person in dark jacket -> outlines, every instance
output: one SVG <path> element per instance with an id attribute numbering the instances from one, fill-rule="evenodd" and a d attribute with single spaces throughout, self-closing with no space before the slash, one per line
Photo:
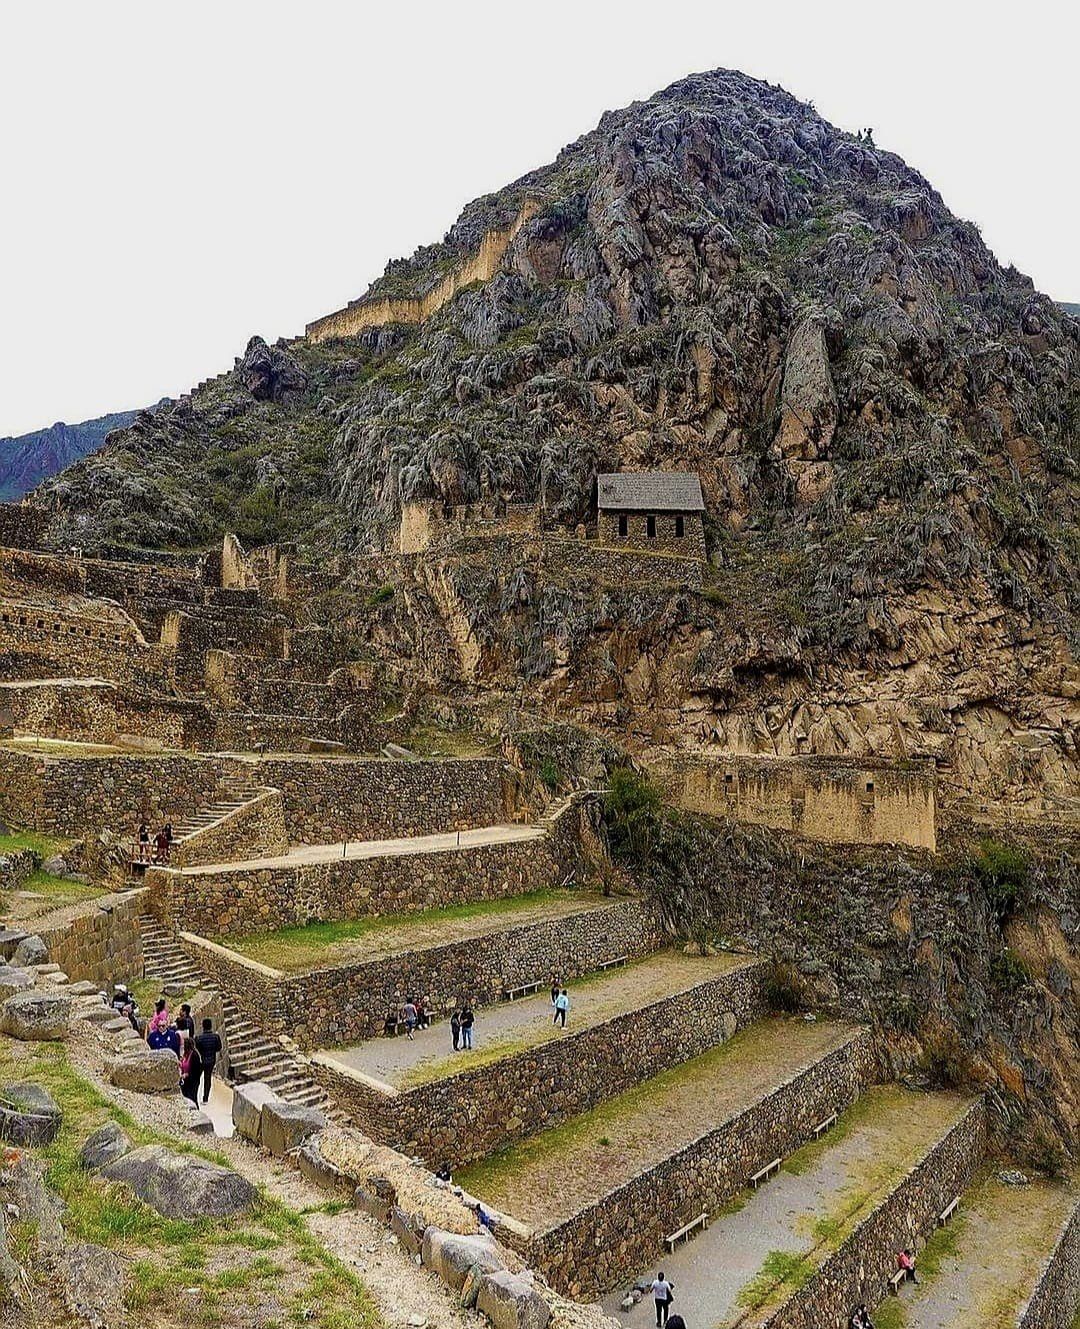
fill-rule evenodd
<path id="1" fill-rule="evenodd" d="M 470 1050 L 473 1045 L 473 1028 L 475 1020 L 474 1013 L 470 1005 L 466 1004 L 461 1012 L 460 1025 L 462 1044 L 462 1050 Z"/>
<path id="2" fill-rule="evenodd" d="M 195 1037 L 195 1045 L 201 1057 L 203 1094 L 202 1099 L 204 1104 L 209 1100 L 213 1074 L 217 1059 L 223 1050 L 220 1036 L 214 1031 L 211 1018 L 204 1018 L 202 1022 L 202 1031 Z"/>
<path id="3" fill-rule="evenodd" d="M 179 1031 L 182 1037 L 186 1035 L 194 1039 L 196 1032 L 194 1022 L 192 1018 L 190 1004 L 184 1002 L 180 1008 L 180 1012 L 175 1021 L 177 1030 Z"/>
<path id="4" fill-rule="evenodd" d="M 180 1085 L 182 1096 L 197 1106 L 198 1100 L 198 1090 L 201 1074 L 201 1058 L 192 1038 L 185 1035 L 182 1042 L 182 1052 L 180 1062 Z"/>

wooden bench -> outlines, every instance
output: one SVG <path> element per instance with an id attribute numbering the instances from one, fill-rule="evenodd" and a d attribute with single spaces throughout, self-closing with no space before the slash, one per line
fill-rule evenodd
<path id="1" fill-rule="evenodd" d="M 889 1279 L 889 1290 L 892 1295 L 899 1295 L 900 1288 L 904 1282 L 908 1277 L 908 1271 L 899 1268 Z"/>
<path id="2" fill-rule="evenodd" d="M 836 1124 L 838 1118 L 836 1113 L 833 1113 L 817 1124 L 813 1129 L 813 1135 L 815 1139 L 818 1139 L 834 1125 Z"/>
<path id="3" fill-rule="evenodd" d="M 748 1184 L 755 1189 L 761 1184 L 768 1180 L 771 1176 L 778 1172 L 781 1166 L 782 1159 L 779 1156 L 768 1163 L 748 1179 Z"/>
<path id="4" fill-rule="evenodd" d="M 945 1226 L 954 1215 L 958 1209 L 960 1198 L 958 1194 L 941 1213 L 938 1217 L 937 1224 L 940 1227 Z"/>
<path id="5" fill-rule="evenodd" d="M 539 980 L 536 980 L 503 990 L 503 995 L 506 1000 L 511 1001 L 526 996 L 531 995 L 539 991 L 541 985 Z"/>
<path id="6" fill-rule="evenodd" d="M 613 967 L 625 965 L 628 961 L 628 956 L 624 954 L 600 963 L 597 967 L 598 971 L 606 970 Z"/>
<path id="7" fill-rule="evenodd" d="M 669 1253 L 673 1253 L 676 1245 L 681 1240 L 689 1239 L 690 1235 L 697 1229 L 706 1230 L 708 1219 L 707 1212 L 703 1211 L 672 1233 L 665 1237 L 664 1241 Z"/>

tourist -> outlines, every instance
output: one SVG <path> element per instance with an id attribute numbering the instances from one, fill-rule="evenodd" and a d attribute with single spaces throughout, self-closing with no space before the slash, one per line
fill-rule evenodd
<path id="1" fill-rule="evenodd" d="M 910 1249 L 904 1248 L 897 1255 L 898 1269 L 904 1272 L 908 1280 L 918 1285 L 919 1281 L 916 1271 L 914 1258 Z"/>
<path id="2" fill-rule="evenodd" d="M 412 1000 L 407 1000 L 402 1008 L 401 1017 L 405 1025 L 407 1039 L 412 1041 L 414 1037 L 414 1031 L 417 1025 L 418 1014 L 416 1006 Z"/>
<path id="3" fill-rule="evenodd" d="M 151 1050 L 159 1050 L 167 1048 L 172 1051 L 179 1061 L 182 1053 L 181 1038 L 175 1026 L 169 1022 L 166 1016 L 166 1023 L 158 1025 L 150 1030 L 147 1037 L 147 1044 Z"/>
<path id="4" fill-rule="evenodd" d="M 476 1215 L 480 1232 L 494 1232 L 498 1220 L 491 1214 L 484 1210 L 480 1203 L 476 1202 L 474 1206 L 474 1212 Z"/>
<path id="5" fill-rule="evenodd" d="M 195 1026 L 191 1014 L 191 1008 L 189 1003 L 183 1003 L 180 1008 L 180 1013 L 175 1022 L 178 1030 L 183 1036 L 195 1037 Z"/>
<path id="6" fill-rule="evenodd" d="M 148 826 L 144 823 L 140 823 L 138 829 L 137 835 L 138 851 L 138 861 L 144 863 L 148 862 L 150 854 L 150 838 Z"/>
<path id="7" fill-rule="evenodd" d="M 550 999 L 553 1009 L 556 1005 L 561 988 L 557 977 L 553 975 L 550 993 Z"/>
<path id="8" fill-rule="evenodd" d="M 436 1180 L 443 1185 L 450 1185 L 452 1181 L 452 1171 L 449 1163 L 444 1162 L 438 1169 L 435 1174 Z"/>
<path id="9" fill-rule="evenodd" d="M 685 1320 L 680 1314 L 676 1313 L 668 1318 L 667 1323 L 667 1329 L 686 1329 Z"/>
<path id="10" fill-rule="evenodd" d="M 396 1035 L 398 1022 L 398 1011 L 396 1007 L 388 1008 L 384 1021 L 384 1031 L 385 1035 L 391 1037 Z"/>
<path id="11" fill-rule="evenodd" d="M 166 836 L 164 826 L 157 833 L 154 840 L 154 850 L 153 859 L 154 863 L 159 864 L 166 862 L 168 857 L 168 841 Z"/>
<path id="12" fill-rule="evenodd" d="M 171 847 L 173 840 L 173 830 L 171 822 L 166 822 L 162 830 L 162 834 L 164 841 L 164 861 L 168 863 L 171 853 Z"/>
<path id="13" fill-rule="evenodd" d="M 650 1287 L 654 1300 L 657 1327 L 668 1323 L 669 1308 L 673 1298 L 674 1284 L 665 1278 L 664 1271 L 660 1270 Z"/>
<path id="14" fill-rule="evenodd" d="M 460 1048 L 460 1011 L 455 1007 L 450 1020 L 450 1027 L 453 1049 L 456 1053 Z"/>
<path id="15" fill-rule="evenodd" d="M 213 1074 L 217 1059 L 223 1050 L 220 1036 L 214 1031 L 211 1018 L 204 1018 L 202 1022 L 202 1032 L 195 1037 L 195 1045 L 201 1057 L 202 1067 L 203 1104 L 207 1102 L 210 1096 Z"/>
<path id="16" fill-rule="evenodd" d="M 555 1003 L 555 1009 L 553 1019 L 553 1025 L 560 1025 L 565 1029 L 570 1000 L 566 989 L 562 988 L 557 997 Z"/>
<path id="17" fill-rule="evenodd" d="M 180 1062 L 180 1085 L 182 1096 L 194 1105 L 198 1105 L 198 1091 L 202 1073 L 201 1057 L 191 1036 L 183 1036 Z"/>
<path id="18" fill-rule="evenodd" d="M 160 997 L 155 1003 L 155 1010 L 149 1021 L 147 1032 L 147 1038 L 156 1031 L 165 1029 L 169 1023 L 169 1017 L 165 997 Z"/>
<path id="19" fill-rule="evenodd" d="M 432 1019 L 432 1009 L 426 997 L 422 997 L 417 1000 L 418 1029 L 426 1029 L 431 1027 Z"/>
<path id="20" fill-rule="evenodd" d="M 853 1314 L 849 1322 L 849 1329 L 874 1329 L 873 1322 L 869 1314 L 866 1304 L 862 1302 Z M 669 1322 L 669 1329 L 672 1327 Z"/>
<path id="21" fill-rule="evenodd" d="M 473 1028 L 475 1021 L 475 1017 L 471 1007 L 467 1002 L 460 1014 L 460 1025 L 462 1044 L 462 1050 L 471 1050 L 473 1046 Z"/>

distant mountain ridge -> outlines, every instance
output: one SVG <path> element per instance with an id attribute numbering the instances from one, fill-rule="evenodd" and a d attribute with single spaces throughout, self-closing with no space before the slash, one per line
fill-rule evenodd
<path id="1" fill-rule="evenodd" d="M 1059 301 L 1058 303 L 1060 308 L 1074 317 L 1080 317 L 1080 303 Z"/>
<path id="2" fill-rule="evenodd" d="M 43 429 L 22 435 L 0 438 L 0 501 L 11 501 L 20 498 L 46 479 L 100 448 L 109 432 L 130 426 L 139 412 L 133 410 L 107 414 L 97 418 L 70 425 L 61 421 Z"/>

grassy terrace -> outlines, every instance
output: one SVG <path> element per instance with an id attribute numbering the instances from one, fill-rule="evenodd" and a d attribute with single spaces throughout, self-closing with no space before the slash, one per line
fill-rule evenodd
<path id="1" fill-rule="evenodd" d="M 467 1055 L 452 1052 L 444 1026 L 421 1032 L 414 1041 L 379 1038 L 334 1055 L 351 1066 L 404 1090 L 465 1070 L 472 1071 L 540 1045 L 568 1036 L 553 1025 L 549 994 L 546 988 L 535 996 L 478 1011 L 475 1046 Z M 738 956 L 692 957 L 669 951 L 646 957 L 619 968 L 591 974 L 568 984 L 571 1001 L 568 1031 L 570 1035 L 664 1000 L 754 962 Z"/>
<path id="2" fill-rule="evenodd" d="M 286 928 L 277 931 L 224 938 L 222 944 L 260 963 L 285 972 L 298 972 L 376 959 L 452 943 L 547 919 L 567 916 L 612 903 L 602 895 L 552 888 L 498 900 L 474 902 L 421 913 L 380 916 Z"/>
<path id="3" fill-rule="evenodd" d="M 111 889 L 106 885 L 92 882 L 82 883 L 55 876 L 39 868 L 20 884 L 16 892 L 0 893 L 0 909 L 11 922 L 17 923 L 31 919 L 54 909 L 92 899 Z M 28 849 L 43 860 L 65 851 L 72 842 L 47 836 L 33 831 L 14 831 L 0 836 L 0 855 Z"/>
<path id="4" fill-rule="evenodd" d="M 879 1329 L 1014 1329 L 1019 1312 L 1034 1289 L 1043 1263 L 1049 1256 L 1069 1213 L 1080 1201 L 1080 1185 L 1040 1181 L 1028 1186 L 1008 1186 L 988 1170 L 963 1198 L 955 1221 L 932 1235 L 919 1260 L 921 1286 L 880 1307 L 874 1318 Z"/>
<path id="5" fill-rule="evenodd" d="M 265 1195 L 253 1213 L 232 1219 L 167 1220 L 124 1189 L 85 1172 L 78 1163 L 78 1148 L 92 1130 L 111 1119 L 123 1126 L 135 1144 L 159 1143 L 227 1165 L 224 1158 L 142 1127 L 77 1074 L 60 1045 L 16 1045 L 0 1041 L 0 1077 L 33 1081 L 49 1089 L 63 1110 L 63 1125 L 56 1142 L 32 1153 L 47 1163 L 47 1183 L 66 1203 L 63 1219 L 67 1243 L 92 1242 L 112 1249 L 123 1258 L 128 1274 L 124 1306 L 132 1322 L 164 1329 L 257 1323 L 269 1328 L 304 1323 L 323 1329 L 373 1329 L 382 1322 L 362 1282 L 312 1236 L 302 1214 Z M 56 1295 L 48 1273 L 32 1260 L 33 1235 L 27 1224 L 15 1222 L 8 1231 L 14 1248 L 31 1258 L 31 1281 L 37 1313 L 49 1322 L 50 1299 Z"/>
<path id="6" fill-rule="evenodd" d="M 769 1018 L 743 1030 L 725 1044 L 633 1088 L 566 1123 L 522 1141 L 466 1169 L 458 1179 L 465 1188 L 519 1220 L 542 1230 L 561 1222 L 641 1172 L 648 1169 L 759 1100 L 796 1071 L 809 1066 L 845 1042 L 853 1033 L 850 1027 L 821 1021 L 811 1024 L 798 1019 Z"/>

